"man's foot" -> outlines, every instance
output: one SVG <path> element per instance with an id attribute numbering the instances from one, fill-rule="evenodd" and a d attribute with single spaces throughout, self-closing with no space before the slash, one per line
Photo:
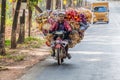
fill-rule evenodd
<path id="1" fill-rule="evenodd" d="M 62 64 L 64 61 L 64 59 L 61 59 Z"/>
<path id="2" fill-rule="evenodd" d="M 67 55 L 68 59 L 71 59 L 71 55 L 68 53 Z"/>

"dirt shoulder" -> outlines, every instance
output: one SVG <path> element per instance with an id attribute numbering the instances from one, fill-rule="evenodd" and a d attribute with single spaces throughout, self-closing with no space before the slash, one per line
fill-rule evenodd
<path id="1" fill-rule="evenodd" d="M 48 50 L 51 50 L 47 47 L 46 46 L 36 49 L 17 49 L 13 51 L 11 50 L 12 52 L 16 52 L 12 54 L 15 55 L 20 55 L 16 58 L 13 57 L 12 59 L 9 55 L 10 58 L 6 58 L 0 59 L 0 80 L 15 80 L 21 76 L 34 65 L 41 61 L 42 61 L 50 55 L 50 51 Z M 22 57 L 20 56 L 21 54 L 22 56 Z"/>

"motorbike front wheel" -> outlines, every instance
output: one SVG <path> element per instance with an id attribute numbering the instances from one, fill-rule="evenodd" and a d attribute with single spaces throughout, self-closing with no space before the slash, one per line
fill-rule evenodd
<path id="1" fill-rule="evenodd" d="M 61 65 L 63 61 L 64 60 L 60 57 L 61 49 L 57 49 L 57 59 L 58 65 Z"/>

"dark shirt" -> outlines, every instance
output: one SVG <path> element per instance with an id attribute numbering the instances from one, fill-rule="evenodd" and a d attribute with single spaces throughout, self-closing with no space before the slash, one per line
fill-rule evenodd
<path id="1" fill-rule="evenodd" d="M 58 30 L 57 28 L 58 31 L 65 30 L 64 23 L 63 21 L 62 23 L 58 23 Z"/>

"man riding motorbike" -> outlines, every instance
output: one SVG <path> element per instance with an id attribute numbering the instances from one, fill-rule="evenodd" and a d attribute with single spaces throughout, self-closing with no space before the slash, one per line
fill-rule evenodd
<path id="1" fill-rule="evenodd" d="M 70 26 L 67 22 L 66 20 L 65 22 L 65 14 L 61 12 L 58 14 L 58 21 L 53 24 L 51 28 L 50 33 L 52 33 L 56 31 L 65 31 L 66 32 L 64 37 L 63 40 L 65 40 L 65 39 L 70 41 L 69 35 L 72 30 Z M 68 44 L 65 48 L 66 52 L 66 54 L 69 60 L 71 57 L 71 56 L 72 55 L 68 54 Z M 52 56 L 54 57 L 55 55 L 55 48 L 54 47 L 52 48 L 53 52 Z M 57 36 L 56 34 L 53 39 L 54 40 L 56 40 Z"/>

